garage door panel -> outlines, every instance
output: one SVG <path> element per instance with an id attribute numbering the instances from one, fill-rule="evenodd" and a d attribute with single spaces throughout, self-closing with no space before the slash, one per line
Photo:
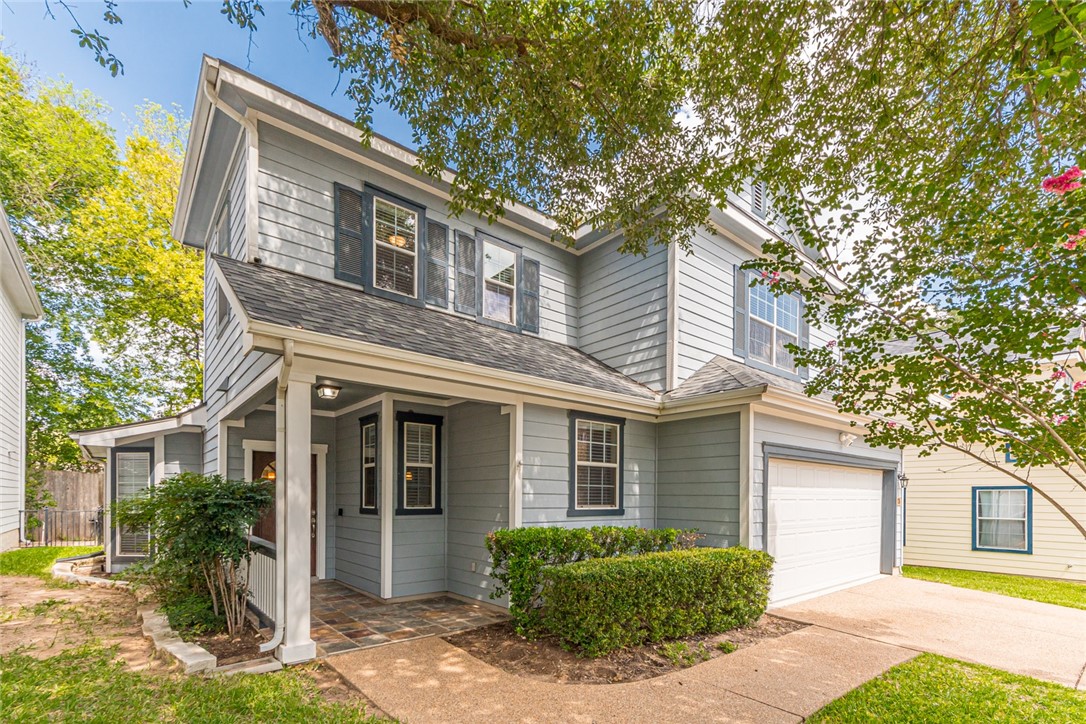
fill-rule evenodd
<path id="1" fill-rule="evenodd" d="M 769 531 L 770 551 L 776 559 L 771 600 L 778 601 L 796 598 L 868 579 L 880 573 L 882 520 L 882 471 L 770 459 L 769 464 Z"/>

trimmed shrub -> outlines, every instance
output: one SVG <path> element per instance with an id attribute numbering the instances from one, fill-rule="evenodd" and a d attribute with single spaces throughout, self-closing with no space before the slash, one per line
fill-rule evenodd
<path id="1" fill-rule="evenodd" d="M 724 549 L 707 548 L 654 553 L 645 555 L 591 560 L 545 569 L 542 573 L 542 623 L 546 630 L 558 638 L 564 648 L 593 658 L 621 648 L 702 634 L 718 633 L 754 622 L 764 613 L 768 602 L 772 557 L 761 551 L 735 547 Z"/>
<path id="2" fill-rule="evenodd" d="M 651 529 L 615 526 L 599 526 L 588 528 L 529 527 L 494 531 L 487 535 L 487 546 L 492 562 L 491 577 L 497 582 L 490 596 L 493 600 L 508 593 L 510 614 L 518 634 L 530 637 L 538 631 L 540 625 L 539 610 L 540 573 L 546 568 L 590 559 L 642 554 L 666 550 L 691 548 L 701 536 L 695 532 L 676 529 Z"/>

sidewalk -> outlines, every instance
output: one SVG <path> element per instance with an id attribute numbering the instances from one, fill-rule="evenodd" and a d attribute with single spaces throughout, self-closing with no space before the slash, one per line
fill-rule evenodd
<path id="1" fill-rule="evenodd" d="M 813 626 L 683 670 L 645 681 L 610 685 L 565 685 L 514 676 L 489 665 L 436 637 L 333 656 L 325 660 L 390 716 L 412 724 L 432 722 L 696 722 L 796 722 L 887 669 L 916 655 L 915 651 Z"/>

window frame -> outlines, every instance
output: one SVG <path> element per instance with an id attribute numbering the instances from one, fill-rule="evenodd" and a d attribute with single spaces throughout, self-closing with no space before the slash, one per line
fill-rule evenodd
<path id="1" fill-rule="evenodd" d="M 216 253 L 222 256 L 231 257 L 231 237 L 229 218 L 230 211 L 229 200 L 224 202 L 215 226 L 216 246 Z"/>
<path id="2" fill-rule="evenodd" d="M 748 361 L 754 366 L 790 376 L 799 379 L 801 375 L 801 367 L 794 362 L 791 369 L 782 367 L 777 364 L 777 340 L 778 332 L 795 338 L 795 345 L 803 345 L 804 336 L 803 329 L 803 300 L 796 294 L 775 295 L 766 284 L 760 280 L 746 290 L 746 303 L 747 315 L 745 348 Z M 771 331 L 770 348 L 773 360 L 767 361 L 756 358 L 753 353 L 752 335 L 755 322 L 769 326 Z M 797 328 L 794 333 L 780 326 L 776 321 L 778 310 L 777 305 L 782 297 L 791 297 L 796 303 Z M 765 286 L 773 299 L 774 321 L 768 321 L 755 314 L 752 300 L 753 292 L 760 286 Z"/>
<path id="3" fill-rule="evenodd" d="M 382 195 L 374 194 L 370 208 L 370 237 L 373 263 L 370 268 L 369 281 L 375 289 L 388 293 L 417 299 L 419 290 L 420 267 L 419 263 L 421 250 L 423 246 L 422 236 L 419 226 L 424 217 L 418 211 L 386 198 Z M 378 223 L 377 214 L 377 208 L 379 204 L 384 204 L 394 209 L 412 214 L 416 216 L 413 248 L 409 250 L 405 247 L 398 247 L 388 242 L 378 239 L 376 232 Z M 389 249 L 395 254 L 406 254 L 412 256 L 412 291 L 409 295 L 395 289 L 380 287 L 378 283 L 377 255 L 378 249 L 383 247 Z"/>
<path id="4" fill-rule="evenodd" d="M 569 416 L 569 497 L 567 513 L 568 517 L 624 516 L 624 484 L 625 418 L 616 417 L 576 411 L 570 411 Z M 614 425 L 617 429 L 617 442 L 618 448 L 617 461 L 613 464 L 616 471 L 616 484 L 617 490 L 616 507 L 580 507 L 578 503 L 577 488 L 577 472 L 580 465 L 596 467 L 600 465 L 588 462 L 582 463 L 577 459 L 577 431 L 581 422 L 594 422 Z"/>
<path id="5" fill-rule="evenodd" d="M 442 507 L 443 469 L 443 416 L 429 415 L 408 411 L 396 413 L 397 481 L 397 515 L 443 515 Z M 407 440 L 405 432 L 408 424 L 430 425 L 433 429 L 432 496 L 432 505 L 428 507 L 407 507 L 406 502 L 406 471 L 407 465 L 406 448 Z"/>
<path id="6" fill-rule="evenodd" d="M 1032 554 L 1033 515 L 1032 494 L 1032 489 L 1027 486 L 973 486 L 971 490 L 972 504 L 971 503 L 972 551 L 1022 554 L 1027 555 Z M 1025 493 L 1025 518 L 985 518 L 985 520 L 993 520 L 1024 521 L 1025 535 L 1025 548 L 1021 549 L 980 546 L 979 541 L 980 528 L 978 515 L 979 499 L 981 492 L 992 492 L 995 491 L 1016 491 Z"/>
<path id="7" fill-rule="evenodd" d="M 421 307 L 425 307 L 426 265 L 428 254 L 426 235 L 427 221 L 426 208 L 406 198 L 366 183 L 361 191 L 362 201 L 362 262 L 361 279 L 355 280 L 349 274 L 340 274 L 337 278 L 360 283 L 366 292 L 383 298 Z M 414 297 L 376 286 L 376 203 L 378 199 L 416 214 L 416 248 L 414 252 Z"/>
<path id="8" fill-rule="evenodd" d="M 380 431 L 378 414 L 372 414 L 359 418 L 360 450 L 360 497 L 359 510 L 361 514 L 372 515 L 379 515 L 380 487 Z M 366 429 L 373 426 L 374 444 L 373 464 L 367 464 L 365 452 L 366 448 Z M 373 477 L 373 496 L 372 505 L 367 505 L 366 494 L 366 470 L 371 468 Z"/>
<path id="9" fill-rule="evenodd" d="M 147 490 L 155 486 L 155 452 L 153 447 L 123 447 L 112 449 L 110 463 L 111 502 L 115 503 L 120 499 L 118 495 L 118 455 L 136 454 L 144 456 L 147 460 L 148 466 L 148 477 Z M 141 560 L 147 557 L 147 553 L 130 553 L 122 551 L 121 544 L 121 526 L 115 524 L 111 521 L 111 533 L 113 548 L 111 559 L 118 562 L 128 562 Z M 148 547 L 149 549 L 153 538 L 148 530 Z"/>
<path id="10" fill-rule="evenodd" d="M 523 276 L 523 248 L 478 230 L 476 236 L 476 320 L 482 323 L 512 332 L 522 332 L 520 323 L 521 287 Z M 485 316 L 485 289 L 487 280 L 484 274 L 485 249 L 488 244 L 513 252 L 515 259 L 512 311 L 512 322 L 507 322 Z"/>

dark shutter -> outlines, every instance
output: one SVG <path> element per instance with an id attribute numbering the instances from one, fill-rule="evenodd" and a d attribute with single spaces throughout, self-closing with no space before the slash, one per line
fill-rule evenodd
<path id="1" fill-rule="evenodd" d="M 449 256 L 448 252 L 447 227 L 435 221 L 428 221 L 426 231 L 426 253 L 427 257 L 425 272 L 425 301 L 429 304 L 437 305 L 443 308 L 448 307 L 448 272 Z"/>
<path id="2" fill-rule="evenodd" d="M 519 291 L 520 296 L 519 305 L 520 327 L 525 331 L 538 333 L 540 321 L 540 301 L 539 297 L 540 279 L 540 265 L 537 260 L 529 259 L 522 259 L 522 276 Z"/>
<path id="3" fill-rule="evenodd" d="M 749 282 L 749 276 L 747 272 L 736 265 L 734 271 L 733 318 L 733 351 L 736 356 L 743 358 L 747 357 L 747 329 Z"/>
<path id="4" fill-rule="evenodd" d="M 477 251 L 478 243 L 475 237 L 462 232 L 456 232 L 455 264 L 455 311 L 472 315 L 477 314 Z"/>
<path id="5" fill-rule="evenodd" d="M 366 220 L 364 199 L 361 193 L 347 187 L 335 184 L 335 276 L 340 279 L 360 284 L 363 283 L 364 258 L 366 238 L 365 232 Z"/>
<path id="6" fill-rule="evenodd" d="M 800 299 L 799 304 L 800 326 L 799 331 L 798 346 L 804 350 L 809 349 L 809 327 L 807 322 L 804 317 L 804 302 Z M 807 367 L 800 367 L 798 370 L 799 376 L 804 380 L 809 379 L 809 371 Z"/>

